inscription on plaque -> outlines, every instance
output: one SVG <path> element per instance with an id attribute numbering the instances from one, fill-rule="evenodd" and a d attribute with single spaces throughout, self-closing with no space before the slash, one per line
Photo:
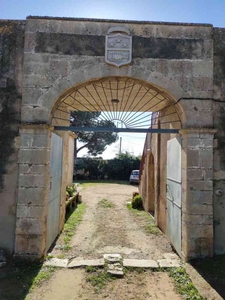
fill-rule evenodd
<path id="1" fill-rule="evenodd" d="M 118 67 L 128 64 L 132 61 L 132 38 L 133 37 L 129 36 L 129 32 L 127 29 L 119 27 L 114 27 L 116 28 L 111 28 L 106 36 L 105 58 L 105 61 L 110 64 L 114 65 Z"/>

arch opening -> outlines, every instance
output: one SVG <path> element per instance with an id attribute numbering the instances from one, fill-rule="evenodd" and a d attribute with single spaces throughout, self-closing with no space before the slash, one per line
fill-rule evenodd
<path id="1" fill-rule="evenodd" d="M 87 83 L 73 87 L 61 95 L 57 100 L 52 110 L 52 126 L 69 126 L 72 111 L 87 112 L 101 112 L 99 120 L 115 122 L 116 127 L 119 123 L 121 125 L 117 127 L 124 127 L 130 129 L 145 129 L 150 127 L 154 124 L 160 122 L 162 127 L 166 128 L 181 129 L 180 108 L 176 100 L 162 88 L 138 79 L 129 77 L 118 77 L 107 77 L 90 81 Z"/>

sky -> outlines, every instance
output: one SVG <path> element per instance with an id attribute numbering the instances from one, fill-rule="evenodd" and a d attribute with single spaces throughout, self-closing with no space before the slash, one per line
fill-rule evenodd
<path id="1" fill-rule="evenodd" d="M 66 17 L 83 18 L 112 19 L 148 21 L 176 22 L 199 23 L 204 23 L 211 24 L 215 27 L 225 27 L 225 0 L 138 0 L 54 0 L 50 1 L 42 0 L 0 0 L 0 19 L 14 19 L 18 20 L 25 19 L 28 15 L 37 16 Z M 122 152 L 126 151 L 132 154 L 137 155 L 141 155 L 144 143 L 145 134 L 131 134 L 125 133 L 121 135 L 122 139 Z M 107 149 L 102 156 L 104 158 L 110 158 L 115 156 L 119 151 L 119 141 Z M 84 155 L 84 152 L 79 155 Z"/>

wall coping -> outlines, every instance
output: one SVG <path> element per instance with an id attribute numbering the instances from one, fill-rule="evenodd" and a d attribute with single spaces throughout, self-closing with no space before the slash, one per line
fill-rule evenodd
<path id="1" fill-rule="evenodd" d="M 162 25 L 184 26 L 190 26 L 209 27 L 213 27 L 213 25 L 208 23 L 195 23 L 175 22 L 167 22 L 153 21 L 149 21 L 129 20 L 111 19 L 107 19 L 87 18 L 79 18 L 65 17 L 61 17 L 41 16 L 31 16 L 31 15 L 26 18 L 27 19 L 41 19 L 52 20 L 71 21 L 76 21 L 81 22 L 79 21 L 88 22 L 95 22 L 114 23 L 124 23 L 143 24 Z"/>

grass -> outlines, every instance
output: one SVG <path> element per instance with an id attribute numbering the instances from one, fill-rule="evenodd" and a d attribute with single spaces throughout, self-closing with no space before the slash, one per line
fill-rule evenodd
<path id="1" fill-rule="evenodd" d="M 84 190 L 86 187 L 93 186 L 94 186 L 98 184 L 125 184 L 129 185 L 129 182 L 128 181 L 118 180 L 79 180 L 75 182 L 78 183 L 80 187 L 82 187 Z"/>
<path id="2" fill-rule="evenodd" d="M 182 297 L 183 299 L 194 300 L 202 300 L 206 299 L 202 297 L 197 290 L 183 267 L 179 267 L 181 268 L 172 268 L 167 271 L 169 275 L 169 276 L 173 278 L 175 284 L 176 290 Z"/>
<path id="3" fill-rule="evenodd" d="M 105 199 L 103 199 L 98 202 L 98 206 L 105 208 L 111 208 L 115 207 L 115 204 L 107 199 L 103 198 Z"/>
<path id="4" fill-rule="evenodd" d="M 79 223 L 82 221 L 83 215 L 85 211 L 85 205 L 84 203 L 80 203 L 77 207 L 72 213 L 67 220 L 67 221 L 64 226 L 63 232 L 62 233 L 64 241 L 64 250 L 68 250 L 71 248 L 70 245 L 69 246 L 71 240 L 74 235 L 74 232 Z"/>
<path id="5" fill-rule="evenodd" d="M 158 228 L 154 222 L 154 221 L 151 215 L 147 212 L 146 211 L 132 208 L 132 204 L 131 203 L 127 203 L 127 207 L 130 212 L 138 219 L 143 220 L 145 224 L 144 226 L 144 230 L 148 233 L 156 235 L 158 235 L 160 232 L 159 228 Z"/>
<path id="6" fill-rule="evenodd" d="M 5 268 L 1 270 L 0 277 L 0 300 L 22 300 L 27 299 L 26 297 L 30 291 L 36 287 L 41 285 L 44 281 L 48 280 L 51 276 L 57 269 L 53 267 L 48 266 L 44 266 L 40 263 L 36 262 L 31 262 L 24 260 L 17 260 L 11 261 Z"/>
<path id="7" fill-rule="evenodd" d="M 116 279 L 116 278 L 107 273 L 105 269 L 103 269 L 92 267 L 88 267 L 87 266 L 86 271 L 88 274 L 86 281 L 87 280 L 94 288 L 96 293 L 100 293 L 107 284 L 108 283 Z"/>

